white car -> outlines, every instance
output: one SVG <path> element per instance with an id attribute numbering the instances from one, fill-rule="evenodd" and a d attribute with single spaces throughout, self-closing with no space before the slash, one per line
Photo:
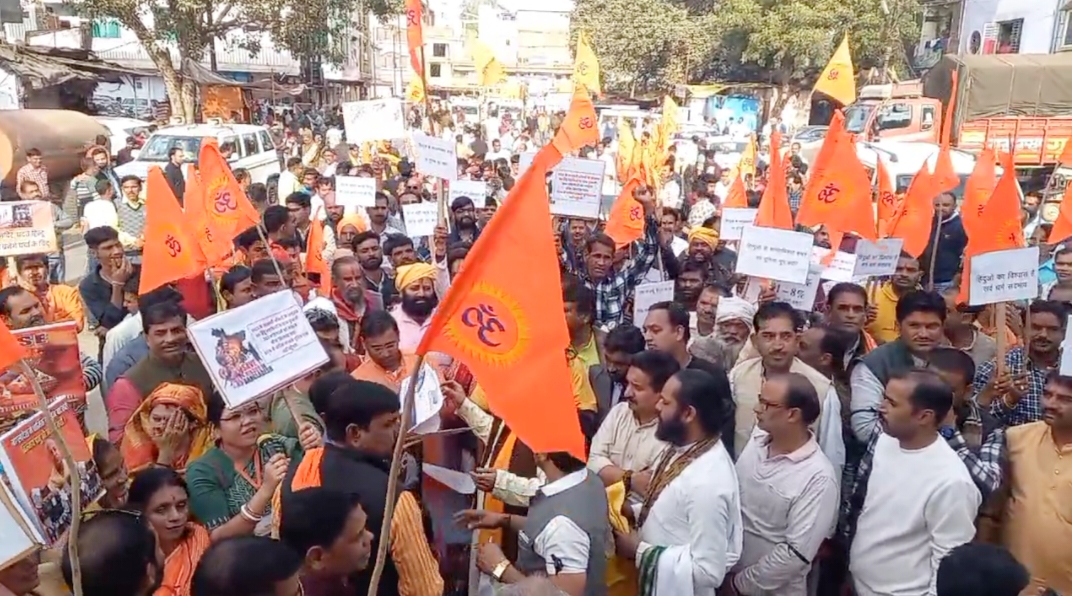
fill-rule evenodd
<path id="1" fill-rule="evenodd" d="M 94 119 L 109 129 L 111 152 L 113 158 L 115 158 L 119 150 L 125 147 L 127 138 L 134 136 L 147 136 L 154 125 L 150 122 L 130 118 L 122 117 L 94 116 Z"/>
<path id="2" fill-rule="evenodd" d="M 268 128 L 261 126 L 241 124 L 226 124 L 211 122 L 207 124 L 178 125 L 160 128 L 149 137 L 142 148 L 134 153 L 134 160 L 115 169 L 117 176 L 135 175 L 144 180 L 152 166 L 164 167 L 168 161 L 168 154 L 174 146 L 183 149 L 186 163 L 196 163 L 203 139 L 214 137 L 221 146 L 229 142 L 236 148 L 228 162 L 232 169 L 242 168 L 249 172 L 253 183 L 262 183 L 268 187 L 269 197 L 273 197 L 281 169 L 280 160 Z"/>

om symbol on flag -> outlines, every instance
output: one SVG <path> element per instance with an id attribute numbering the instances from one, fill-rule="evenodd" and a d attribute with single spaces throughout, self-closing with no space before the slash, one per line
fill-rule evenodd
<path id="1" fill-rule="evenodd" d="M 828 204 L 835 202 L 840 191 L 834 184 L 828 183 L 824 188 L 820 190 L 817 196 L 818 200 Z"/>
<path id="2" fill-rule="evenodd" d="M 461 317 L 461 321 L 466 327 L 475 328 L 477 337 L 485 345 L 492 348 L 500 347 L 501 342 L 496 340 L 495 335 L 505 332 L 506 328 L 500 320 L 492 306 L 481 302 L 476 306 L 470 307 L 464 310 Z"/>
<path id="3" fill-rule="evenodd" d="M 833 81 L 838 79 L 839 75 L 839 70 L 835 68 L 830 71 L 827 76 L 827 79 Z"/>
<path id="4" fill-rule="evenodd" d="M 893 193 L 887 191 L 881 193 L 880 199 L 883 205 L 890 206 L 894 205 L 894 197 Z"/>
<path id="5" fill-rule="evenodd" d="M 406 11 L 407 21 L 407 26 L 414 27 L 420 25 L 415 10 L 411 9 Z"/>
<path id="6" fill-rule="evenodd" d="M 237 209 L 237 202 L 235 198 L 228 189 L 223 189 L 217 196 L 214 205 L 215 211 L 219 214 L 223 214 Z"/>
<path id="7" fill-rule="evenodd" d="M 639 206 L 634 206 L 630 208 L 629 217 L 631 221 L 639 221 L 641 218 L 641 210 Z"/>
<path id="8" fill-rule="evenodd" d="M 584 130 L 590 129 L 594 127 L 594 123 L 591 117 L 585 116 L 580 118 L 578 126 Z"/>
<path id="9" fill-rule="evenodd" d="M 588 66 L 587 62 L 580 62 L 577 67 L 578 73 L 582 76 L 586 76 L 588 71 Z"/>
<path id="10" fill-rule="evenodd" d="M 167 247 L 169 256 L 173 258 L 182 252 L 182 246 L 180 242 L 173 236 L 169 234 L 165 239 L 165 246 Z"/>

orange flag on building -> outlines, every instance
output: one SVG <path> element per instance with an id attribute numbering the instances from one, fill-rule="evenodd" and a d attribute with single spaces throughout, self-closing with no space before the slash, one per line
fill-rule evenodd
<path id="1" fill-rule="evenodd" d="M 424 73 L 421 57 L 421 51 L 423 47 L 423 29 L 422 12 L 423 10 L 421 0 L 405 0 L 406 30 L 407 28 L 407 41 L 411 65 L 418 79 L 422 77 Z"/>
<path id="2" fill-rule="evenodd" d="M 931 239 L 934 214 L 934 197 L 932 177 L 928 164 L 924 162 L 910 184 L 889 232 L 890 237 L 904 239 L 903 250 L 917 259 L 922 255 Z"/>
<path id="3" fill-rule="evenodd" d="M 642 184 L 638 176 L 633 176 L 623 187 L 619 195 L 612 206 L 604 229 L 605 233 L 615 241 L 617 247 L 621 248 L 639 239 L 643 236 L 645 222 L 643 206 L 633 197 L 634 190 Z"/>
<path id="4" fill-rule="evenodd" d="M 568 111 L 552 141 L 553 146 L 564 156 L 573 152 L 586 145 L 596 145 L 600 140 L 598 126 L 598 121 L 593 104 L 589 95 L 583 86 L 575 85 L 574 94 Z"/>
<path id="5" fill-rule="evenodd" d="M 540 151 L 473 246 L 465 267 L 453 282 L 433 316 L 417 350 L 418 355 L 436 351 L 451 355 L 468 366 L 485 390 L 491 411 L 501 419 L 519 439 L 535 453 L 566 452 L 585 460 L 584 438 L 581 433 L 566 354 L 570 339 L 562 314 L 563 305 L 559 264 L 550 227 L 551 217 L 544 175 L 562 156 L 552 145 Z"/>
<path id="6" fill-rule="evenodd" d="M 324 238 L 324 224 L 317 215 L 311 218 L 309 233 L 307 240 L 305 267 L 306 272 L 319 274 L 320 279 L 318 287 L 319 293 L 326 297 L 331 295 L 331 275 L 330 266 L 324 258 L 323 254 Z"/>
<path id="7" fill-rule="evenodd" d="M 889 236 L 889 232 L 892 227 L 899 208 L 899 200 L 896 194 L 894 184 L 882 158 L 877 156 L 876 175 L 876 187 L 877 191 L 876 204 L 876 215 L 878 238 L 885 238 Z"/>
<path id="8" fill-rule="evenodd" d="M 148 171 L 146 183 L 146 215 L 144 233 L 144 241 L 140 279 L 139 294 L 143 294 L 176 280 L 196 275 L 204 271 L 207 265 L 199 244 L 174 196 L 162 170 L 155 166 Z"/>
<path id="9" fill-rule="evenodd" d="M 0 369 L 5 369 L 18 362 L 19 360 L 28 356 L 26 349 L 21 345 L 4 322 L 0 320 Z"/>
<path id="10" fill-rule="evenodd" d="M 768 168 L 769 178 L 760 202 L 754 225 L 761 227 L 769 227 L 790 230 L 794 229 L 792 212 L 789 205 L 786 182 L 786 175 L 780 150 L 781 133 L 777 132 L 772 133 L 770 151 L 771 161 Z"/>
<path id="11" fill-rule="evenodd" d="M 1020 223 L 1021 207 L 1021 192 L 1016 178 L 1015 165 L 1010 153 L 1001 153 L 1003 173 L 984 207 L 974 236 L 970 236 L 964 255 L 961 287 L 957 302 L 968 302 L 971 276 L 970 269 L 971 257 L 989 252 L 1018 248 L 1026 246 L 1023 229 Z"/>
<path id="12" fill-rule="evenodd" d="M 221 241 L 231 244 L 237 235 L 255 225 L 260 223 L 261 216 L 242 190 L 225 159 L 220 154 L 218 148 L 212 145 L 203 146 L 199 155 L 200 178 L 204 190 L 203 211 L 206 215 L 207 226 L 215 233 L 217 243 Z"/>
<path id="13" fill-rule="evenodd" d="M 722 208 L 748 208 L 747 191 L 744 184 L 743 177 L 744 173 L 740 172 L 734 179 L 728 191 L 725 199 L 722 203 Z"/>
<path id="14" fill-rule="evenodd" d="M 965 232 L 969 238 L 981 232 L 983 209 L 994 190 L 997 183 L 995 163 L 996 159 L 995 152 L 990 146 L 986 146 L 983 151 L 979 154 L 975 165 L 965 184 L 964 196 L 960 211 L 961 218 Z"/>

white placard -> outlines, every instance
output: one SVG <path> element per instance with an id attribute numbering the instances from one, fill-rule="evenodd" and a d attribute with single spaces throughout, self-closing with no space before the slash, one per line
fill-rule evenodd
<path id="1" fill-rule="evenodd" d="M 755 219 L 758 209 L 754 208 L 723 208 L 722 211 L 719 235 L 721 240 L 725 241 L 740 240 L 744 227 L 752 225 Z"/>
<path id="2" fill-rule="evenodd" d="M 7 483 L 4 479 L 0 479 L 0 535 L 0 569 L 6 568 L 8 564 L 23 558 L 35 552 L 45 544 L 44 538 L 35 525 L 34 518 L 24 510 L 8 487 Z"/>
<path id="3" fill-rule="evenodd" d="M 345 213 L 357 212 L 358 207 L 375 207 L 376 179 L 368 177 L 346 176 L 336 176 L 335 181 L 336 203 L 345 207 Z"/>
<path id="4" fill-rule="evenodd" d="M 431 433 L 439 430 L 440 424 L 439 413 L 444 401 L 436 371 L 427 365 L 423 365 L 418 375 L 417 388 L 414 394 L 413 418 L 415 422 L 409 432 L 417 434 Z M 412 377 L 407 376 L 400 385 L 399 394 L 402 399 L 407 395 L 410 381 Z"/>
<path id="5" fill-rule="evenodd" d="M 487 194 L 487 183 L 483 181 L 465 180 L 454 180 L 449 183 L 449 192 L 448 205 L 452 205 L 455 199 L 462 197 L 466 197 L 472 200 L 477 209 L 483 208 L 485 199 Z"/>
<path id="6" fill-rule="evenodd" d="M 1065 335 L 1061 345 L 1061 353 L 1059 369 L 1060 376 L 1072 376 L 1072 315 L 1070 315 L 1067 322 Z"/>
<path id="7" fill-rule="evenodd" d="M 735 272 L 759 278 L 802 284 L 807 281 L 814 237 L 810 234 L 766 227 L 747 226 L 743 229 Z"/>
<path id="8" fill-rule="evenodd" d="M 799 284 L 788 282 L 772 282 L 776 300 L 788 303 L 796 310 L 809 311 L 814 310 L 814 305 L 818 290 L 821 284 L 821 277 L 822 267 L 813 263 L 808 272 L 806 284 Z M 743 297 L 748 301 L 756 302 L 761 294 L 765 281 L 751 276 L 747 282 Z"/>
<path id="9" fill-rule="evenodd" d="M 850 282 L 854 280 L 854 274 L 856 266 L 856 255 L 838 250 L 828 265 L 823 265 L 823 260 L 830 256 L 831 249 L 815 246 L 813 246 L 812 252 L 811 263 L 818 265 L 821 269 L 821 278 L 828 280 L 839 282 Z"/>
<path id="10" fill-rule="evenodd" d="M 342 108 L 346 140 L 348 144 L 362 143 L 368 141 L 392 140 L 404 138 L 406 129 L 403 113 L 401 99 L 397 98 L 381 99 L 342 103 Z"/>
<path id="11" fill-rule="evenodd" d="M 408 204 L 402 205 L 403 219 L 406 227 L 407 235 L 412 238 L 432 236 L 438 223 L 438 204 L 433 202 L 422 202 L 420 203 Z"/>
<path id="12" fill-rule="evenodd" d="M 470 475 L 458 471 L 428 463 L 423 463 L 421 467 L 423 473 L 433 479 L 443 484 L 454 491 L 463 494 L 474 494 L 476 491 L 476 485 Z"/>
<path id="13" fill-rule="evenodd" d="M 872 242 L 861 239 L 857 242 L 855 251 L 856 259 L 855 277 L 883 277 L 893 275 L 896 270 L 898 260 L 903 248 L 903 239 L 897 238 L 888 238 Z"/>
<path id="14" fill-rule="evenodd" d="M 531 165 L 537 152 L 524 152 L 519 154 L 519 161 L 517 178 L 518 180 Z"/>
<path id="15" fill-rule="evenodd" d="M 651 306 L 659 302 L 670 301 L 674 301 L 674 288 L 675 282 L 672 280 L 649 283 L 644 283 L 636 286 L 634 294 L 634 325 L 641 328 Z"/>
<path id="16" fill-rule="evenodd" d="M 572 158 L 565 158 L 556 167 L 552 176 L 551 209 L 552 214 L 593 219 L 598 219 L 602 194 L 602 181 L 606 162 L 599 160 Z"/>
<path id="17" fill-rule="evenodd" d="M 1030 300 L 1037 298 L 1039 290 L 1038 279 L 1039 248 L 1037 246 L 990 252 L 971 257 L 971 272 L 969 304 L 973 306 L 1009 301 Z"/>
<path id="18" fill-rule="evenodd" d="M 57 248 L 57 241 L 51 204 L 47 201 L 35 200 L 31 201 L 6 201 L 0 204 L 0 255 L 7 256 L 30 254 L 42 254 L 54 252 Z"/>
<path id="19" fill-rule="evenodd" d="M 193 323 L 188 327 L 191 342 L 228 407 L 233 408 L 270 393 L 307 374 L 328 361 L 328 356 L 305 316 L 293 292 L 284 290 L 262 297 L 242 306 L 219 313 Z"/>
<path id="20" fill-rule="evenodd" d="M 417 155 L 416 160 L 416 168 L 419 173 L 453 181 L 457 178 L 458 165 L 457 160 L 456 146 L 454 141 L 441 139 L 415 132 L 412 136 L 415 150 Z"/>

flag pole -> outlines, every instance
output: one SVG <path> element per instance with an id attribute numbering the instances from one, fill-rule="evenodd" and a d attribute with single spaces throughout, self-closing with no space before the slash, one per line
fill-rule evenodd
<path id="1" fill-rule="evenodd" d="M 392 520 L 397 499 L 395 495 L 398 488 L 398 479 L 400 471 L 402 455 L 409 418 L 412 411 L 419 374 L 423 367 L 425 355 L 419 354 L 412 372 L 409 378 L 409 385 L 402 402 L 401 415 L 401 427 L 395 442 L 389 473 L 386 501 L 382 523 L 378 536 L 378 541 L 375 563 L 370 580 L 367 596 L 377 596 L 378 586 L 384 570 Z"/>
<path id="2" fill-rule="evenodd" d="M 48 399 L 37 377 L 36 371 L 29 365 L 25 359 L 20 359 L 18 365 L 24 377 L 29 380 L 38 401 L 38 409 L 43 415 L 50 432 L 56 440 L 65 464 L 70 472 L 71 496 L 71 509 L 72 521 L 67 537 L 67 549 L 71 564 L 72 577 L 71 586 L 74 596 L 83 596 L 81 567 L 79 558 L 77 537 L 80 529 L 82 511 L 81 502 L 81 478 L 78 472 L 77 463 L 67 442 L 61 433 L 49 407 Z"/>

